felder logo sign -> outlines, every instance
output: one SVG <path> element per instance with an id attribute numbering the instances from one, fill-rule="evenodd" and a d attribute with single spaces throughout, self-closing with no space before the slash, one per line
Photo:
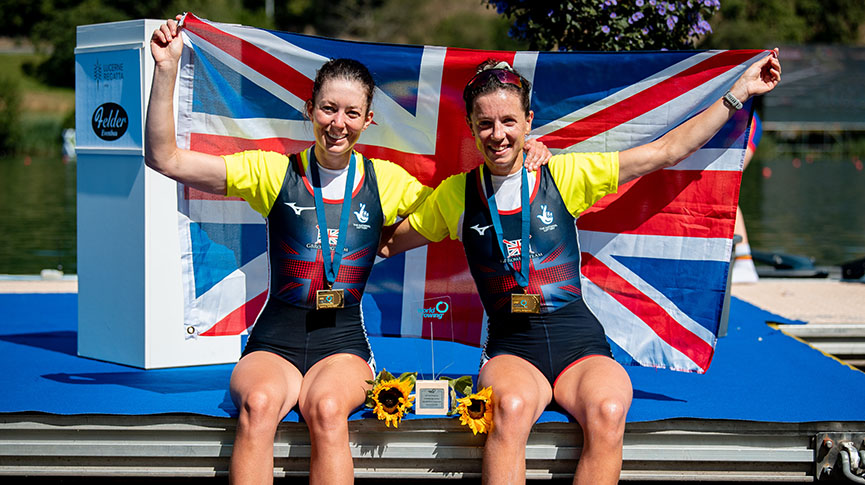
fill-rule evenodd
<path id="1" fill-rule="evenodd" d="M 94 111 L 91 122 L 94 133 L 100 138 L 107 141 L 112 141 L 118 139 L 126 132 L 128 125 L 128 117 L 126 111 L 118 104 L 109 102 L 101 105 Z"/>

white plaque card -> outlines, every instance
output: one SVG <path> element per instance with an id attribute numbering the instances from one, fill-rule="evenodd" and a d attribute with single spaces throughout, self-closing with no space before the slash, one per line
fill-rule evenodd
<path id="1" fill-rule="evenodd" d="M 422 415 L 446 415 L 449 410 L 449 386 L 447 380 L 417 380 L 415 384 L 415 414 Z"/>

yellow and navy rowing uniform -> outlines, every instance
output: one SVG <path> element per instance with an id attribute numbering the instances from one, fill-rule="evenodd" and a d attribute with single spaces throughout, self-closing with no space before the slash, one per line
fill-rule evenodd
<path id="1" fill-rule="evenodd" d="M 358 167 L 352 185 L 351 209 L 341 264 L 332 288 L 344 290 L 344 309 L 315 310 L 315 292 L 326 287 L 322 257 L 330 257 L 331 251 L 321 251 L 336 245 L 347 170 L 334 171 L 319 167 L 327 224 L 328 241 L 321 241 L 310 174 L 311 148 L 292 156 L 262 151 L 248 151 L 224 157 L 227 171 L 227 195 L 241 197 L 267 220 L 268 246 L 270 279 L 268 300 L 248 340 L 244 355 L 256 350 L 267 350 L 283 356 L 304 373 L 318 360 L 336 353 L 350 353 L 364 358 L 374 370 L 374 361 L 363 324 L 360 303 L 368 277 L 374 263 L 382 227 L 415 210 L 431 191 L 399 166 L 387 161 L 363 157 L 357 152 L 353 153 Z"/>
<path id="2" fill-rule="evenodd" d="M 408 216 L 412 227 L 429 240 L 438 241 L 447 236 L 462 241 L 470 270 L 488 317 L 488 339 L 484 346 L 482 364 L 497 355 L 508 354 L 524 358 L 541 370 L 551 383 L 571 364 L 589 355 L 610 355 L 610 348 L 600 324 L 583 302 L 580 278 L 580 251 L 575 224 L 576 218 L 604 195 L 615 192 L 618 187 L 618 153 L 594 153 L 555 155 L 546 166 L 529 175 L 530 199 L 530 236 L 528 242 L 521 240 L 520 173 L 491 177 L 504 234 L 496 234 L 487 201 L 483 172 L 480 168 L 446 179 L 416 212 Z M 530 251 L 529 284 L 525 291 L 541 296 L 541 314 L 510 314 L 510 294 L 523 293 L 512 273 L 519 270 L 521 251 Z M 507 254 L 502 254 L 496 236 L 501 238 Z"/>

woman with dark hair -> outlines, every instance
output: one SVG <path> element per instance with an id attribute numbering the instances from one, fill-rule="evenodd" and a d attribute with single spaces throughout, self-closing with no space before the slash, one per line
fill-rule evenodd
<path id="1" fill-rule="evenodd" d="M 492 61 L 482 64 L 463 90 L 468 124 L 485 162 L 480 168 L 445 179 L 417 210 L 401 223 L 379 252 L 385 257 L 445 237 L 462 240 L 469 266 L 488 317 L 488 339 L 483 349 L 479 385 L 493 388 L 493 423 L 483 454 L 483 481 L 491 484 L 520 483 L 525 480 L 525 447 L 530 430 L 547 405 L 555 401 L 578 421 L 583 431 L 583 445 L 574 483 L 616 483 L 620 474 L 625 423 L 632 396 L 631 382 L 623 367 L 614 361 L 602 327 L 580 295 L 580 254 L 575 227 L 576 218 L 604 195 L 616 192 L 619 185 L 661 168 L 675 165 L 708 142 L 749 97 L 769 92 L 781 79 L 776 50 L 750 66 L 726 94 L 707 109 L 651 143 L 620 152 L 606 153 L 567 153 L 556 155 L 534 174 L 525 170 L 521 150 L 533 118 L 529 103 L 530 83 L 505 63 Z"/>
<path id="2" fill-rule="evenodd" d="M 242 197 L 267 220 L 270 275 L 269 296 L 230 380 L 230 392 L 239 414 L 231 461 L 230 478 L 233 483 L 267 483 L 273 481 L 273 440 L 279 422 L 297 405 L 309 429 L 311 441 L 310 483 L 336 484 L 353 482 L 353 464 L 348 442 L 347 416 L 365 402 L 367 381 L 375 376 L 375 363 L 363 323 L 360 302 L 379 244 L 381 229 L 413 211 L 431 191 L 398 165 L 383 160 L 368 159 L 353 149 L 360 136 L 373 120 L 372 100 L 375 87 L 373 77 L 362 63 L 349 59 L 328 60 L 318 71 L 305 109 L 313 129 L 315 145 L 295 155 L 251 150 L 221 157 L 178 148 L 175 139 L 173 93 L 183 45 L 178 24 L 171 19 L 152 34 L 151 47 L 155 68 L 145 130 L 146 165 L 181 183 L 210 193 Z M 538 143 L 530 156 L 534 163 L 550 156 L 545 147 Z"/>
<path id="3" fill-rule="evenodd" d="M 175 140 L 172 99 L 182 44 L 177 23 L 170 21 L 154 32 L 150 48 L 156 63 L 146 126 L 146 163 L 150 167 L 182 183 L 215 194 L 242 197 L 268 221 L 268 245 L 271 281 L 268 300 L 252 331 L 242 355 L 231 376 L 230 393 L 239 413 L 230 469 L 231 483 L 268 483 L 273 481 L 273 439 L 280 420 L 297 405 L 309 428 L 311 442 L 310 483 L 352 483 L 353 465 L 348 442 L 347 417 L 366 400 L 366 380 L 374 378 L 375 364 L 360 312 L 360 297 L 373 264 L 381 228 L 413 210 L 431 191 L 398 166 L 382 160 L 369 160 L 353 150 L 355 143 L 374 118 L 370 108 L 375 84 L 368 70 L 358 61 L 343 59 L 328 61 L 319 70 L 305 111 L 312 123 L 316 145 L 298 154 L 250 151 L 220 157 L 177 148 Z M 338 230 L 336 245 L 327 244 Z"/>

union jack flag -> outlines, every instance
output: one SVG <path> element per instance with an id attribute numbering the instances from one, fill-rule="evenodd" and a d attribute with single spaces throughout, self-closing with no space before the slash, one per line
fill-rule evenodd
<path id="1" fill-rule="evenodd" d="M 467 171 L 483 162 L 466 125 L 461 93 L 477 64 L 491 57 L 509 62 L 533 83 L 534 135 L 554 151 L 609 151 L 626 149 L 655 139 L 716 101 L 763 51 L 701 51 L 598 53 L 504 52 L 424 46 L 401 46 L 342 41 L 210 22 L 188 14 L 184 20 L 184 50 L 178 88 L 178 144 L 215 155 L 256 148 L 293 154 L 313 144 L 313 133 L 303 114 L 317 68 L 329 58 L 350 56 L 368 65 L 377 82 L 374 104 L 375 122 L 362 136 L 357 148 L 366 155 L 399 163 L 426 185 L 434 186 L 451 174 Z M 704 373 L 711 360 L 720 320 L 732 246 L 733 227 L 750 110 L 745 109 L 706 146 L 674 168 L 656 172 L 622 186 L 617 194 L 603 199 L 579 219 L 585 298 L 604 326 L 617 358 L 624 363 Z M 244 335 L 251 326 L 267 299 L 268 270 L 264 221 L 242 201 L 212 196 L 181 186 L 180 227 L 185 272 L 186 320 L 202 336 Z M 479 346 L 485 339 L 485 315 L 458 241 L 444 241 L 376 263 L 363 302 L 365 322 L 370 334 L 443 338 Z M 449 317 L 426 318 L 430 308 L 446 309 Z"/>

